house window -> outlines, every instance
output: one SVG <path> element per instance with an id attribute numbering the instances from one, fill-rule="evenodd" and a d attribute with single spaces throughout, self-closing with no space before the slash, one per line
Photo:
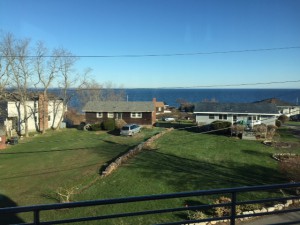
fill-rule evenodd
<path id="1" fill-rule="evenodd" d="M 140 112 L 134 112 L 136 113 L 131 113 L 131 118 L 142 118 L 142 113 Z"/>
<path id="2" fill-rule="evenodd" d="M 225 114 L 219 114 L 219 120 L 227 120 L 227 115 Z"/>
<path id="3" fill-rule="evenodd" d="M 213 114 L 209 114 L 209 119 L 215 119 L 215 115 Z"/>
<path id="4" fill-rule="evenodd" d="M 52 116 L 48 115 L 48 121 L 51 121 L 51 117 Z"/>
<path id="5" fill-rule="evenodd" d="M 100 112 L 97 112 L 96 115 L 97 118 L 102 118 L 103 116 L 104 115 Z"/>
<path id="6" fill-rule="evenodd" d="M 114 113 L 107 113 L 107 117 L 110 118 L 114 118 Z"/>
<path id="7" fill-rule="evenodd" d="M 237 120 L 237 115 L 233 115 L 233 121 L 236 122 Z"/>

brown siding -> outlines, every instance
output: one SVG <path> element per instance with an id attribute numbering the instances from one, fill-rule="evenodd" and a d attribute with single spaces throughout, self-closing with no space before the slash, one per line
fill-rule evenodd
<path id="1" fill-rule="evenodd" d="M 39 130 L 42 131 L 48 128 L 48 98 L 46 97 L 42 94 L 39 95 L 38 104 L 39 122 Z M 45 124 L 45 128 L 44 126 Z"/>

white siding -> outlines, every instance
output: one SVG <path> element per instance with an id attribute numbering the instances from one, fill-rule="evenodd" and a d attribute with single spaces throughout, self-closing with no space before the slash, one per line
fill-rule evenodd
<path id="1" fill-rule="evenodd" d="M 48 128 L 55 127 L 57 127 L 59 123 L 61 116 L 63 116 L 63 104 L 61 100 L 57 101 L 52 100 L 48 102 L 48 117 L 49 115 L 50 119 L 48 122 Z M 35 101 L 27 101 L 26 105 L 27 109 L 28 117 L 28 127 L 29 131 L 37 131 L 39 127 L 38 103 L 38 101 L 34 102 Z M 15 117 L 19 118 L 19 127 L 21 131 L 21 133 L 25 133 L 24 112 L 24 106 L 19 104 L 19 102 L 8 102 L 7 109 L 8 117 Z"/>

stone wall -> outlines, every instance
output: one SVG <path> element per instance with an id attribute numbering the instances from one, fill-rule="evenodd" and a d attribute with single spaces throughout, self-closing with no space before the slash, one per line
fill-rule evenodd
<path id="1" fill-rule="evenodd" d="M 123 155 L 117 158 L 116 160 L 109 164 L 101 174 L 101 177 L 105 177 L 109 175 L 114 171 L 120 166 L 125 163 L 131 158 L 138 154 L 145 149 L 144 147 L 152 145 L 153 142 L 168 132 L 169 132 L 173 130 L 173 128 L 172 128 L 165 130 L 154 136 L 153 136 L 147 140 L 148 141 L 143 142 L 134 148 L 130 150 Z M 148 148 L 146 148 L 146 149 L 150 149 Z"/>

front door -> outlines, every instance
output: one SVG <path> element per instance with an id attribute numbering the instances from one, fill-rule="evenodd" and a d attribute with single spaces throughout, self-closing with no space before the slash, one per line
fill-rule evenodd
<path id="1" fill-rule="evenodd" d="M 116 119 L 122 119 L 122 113 L 116 113 Z"/>

